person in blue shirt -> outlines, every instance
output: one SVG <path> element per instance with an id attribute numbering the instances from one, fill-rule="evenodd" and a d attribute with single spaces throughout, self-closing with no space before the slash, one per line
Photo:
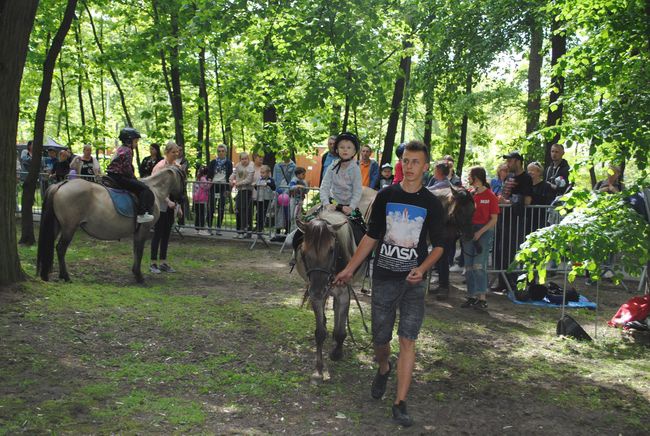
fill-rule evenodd
<path id="1" fill-rule="evenodd" d="M 502 193 L 503 185 L 508 174 L 508 169 L 507 164 L 502 164 L 498 165 L 497 172 L 497 176 L 490 181 L 490 186 L 491 190 L 494 194 L 498 196 Z"/>
<path id="2" fill-rule="evenodd" d="M 327 147 L 328 145 L 328 151 L 323 154 L 321 161 L 321 172 L 319 180 L 319 187 L 322 183 L 322 181 L 325 174 L 330 165 L 338 158 L 335 148 L 336 135 L 331 135 L 328 139 Z"/>

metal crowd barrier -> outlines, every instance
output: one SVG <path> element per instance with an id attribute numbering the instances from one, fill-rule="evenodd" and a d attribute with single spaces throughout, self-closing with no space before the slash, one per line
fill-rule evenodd
<path id="1" fill-rule="evenodd" d="M 288 205 L 279 199 L 280 193 L 288 193 L 288 185 L 277 186 L 275 193 L 267 187 L 258 187 L 254 190 L 243 190 L 231 189 L 229 183 L 210 183 L 210 191 L 207 203 L 194 201 L 194 194 L 205 182 L 192 180 L 187 182 L 185 204 L 182 205 L 184 218 L 179 221 L 179 227 L 193 229 L 202 234 L 216 234 L 231 233 L 233 237 L 247 239 L 255 236 L 272 238 L 278 235 L 286 235 L 294 229 L 296 216 L 302 214 L 315 200 L 319 188 L 303 188 L 305 193 L 303 200 L 299 196 L 290 195 Z"/>
<path id="2" fill-rule="evenodd" d="M 516 254 L 527 235 L 539 229 L 559 222 L 559 215 L 554 211 L 554 207 L 549 205 L 532 205 L 521 208 L 514 208 L 509 204 L 501 204 L 492 247 L 488 263 L 488 273 L 506 273 Z M 521 272 L 522 268 L 514 268 L 512 272 Z"/>

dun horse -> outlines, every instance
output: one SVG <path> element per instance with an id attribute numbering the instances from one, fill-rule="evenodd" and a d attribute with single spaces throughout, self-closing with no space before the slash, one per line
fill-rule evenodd
<path id="1" fill-rule="evenodd" d="M 181 198 L 184 184 L 184 176 L 181 170 L 175 167 L 168 167 L 154 175 L 142 180 L 153 192 L 157 200 L 154 206 L 154 221 L 144 224 L 136 224 L 136 220 L 119 214 L 115 209 L 113 202 L 106 188 L 99 184 L 77 179 L 53 185 L 47 190 L 43 204 L 40 227 L 37 260 L 37 270 L 43 280 L 47 281 L 53 264 L 55 239 L 60 235 L 56 248 L 59 265 L 59 278 L 69 282 L 70 280 L 65 261 L 66 252 L 76 230 L 80 227 L 93 238 L 104 240 L 115 240 L 133 236 L 134 260 L 132 270 L 138 283 L 142 283 L 144 279 L 141 270 L 141 262 L 145 242 L 149 235 L 152 227 L 159 217 L 158 202 L 167 197 Z"/>
<path id="2" fill-rule="evenodd" d="M 474 235 L 472 220 L 475 208 L 473 197 L 471 193 L 463 188 L 449 187 L 451 188 L 433 189 L 429 189 L 441 202 L 445 211 L 444 218 L 443 243 L 445 247 L 453 245 L 459 236 L 463 239 L 468 240 L 472 239 Z M 445 293 L 441 293 L 437 295 L 437 299 L 445 299 L 449 296 Z M 443 253 L 443 256 L 446 260 L 448 253 Z M 429 290 L 430 282 L 427 283 L 427 293 Z"/>
<path id="3" fill-rule="evenodd" d="M 472 223 L 472 219 L 475 208 L 473 197 L 470 192 L 463 188 L 449 187 L 451 188 L 435 189 L 429 189 L 442 203 L 445 213 L 445 229 L 443 233 L 443 237 L 456 239 L 459 235 L 464 239 L 472 239 L 474 235 Z"/>
<path id="4" fill-rule="evenodd" d="M 330 354 L 330 358 L 335 361 L 340 360 L 343 355 L 343 344 L 347 335 L 346 331 L 350 301 L 350 289 L 346 286 L 333 286 L 332 281 L 337 273 L 343 269 L 356 250 L 356 245 L 351 227 L 345 215 L 340 212 L 322 210 L 316 218 L 307 223 L 298 220 L 297 225 L 304 234 L 304 238 L 296 254 L 296 266 L 299 273 L 308 285 L 308 294 L 316 320 L 315 340 L 316 344 L 316 370 L 312 376 L 314 382 L 328 379 L 329 375 L 324 365 L 322 351 L 324 342 L 327 335 L 325 310 L 327 301 L 330 296 L 334 298 L 334 327 L 333 334 L 336 344 Z M 369 210 L 376 193 L 373 189 L 364 188 L 360 206 L 360 210 L 366 219 L 369 215 Z M 356 272 L 355 279 L 364 278 L 366 271 L 366 263 Z"/>

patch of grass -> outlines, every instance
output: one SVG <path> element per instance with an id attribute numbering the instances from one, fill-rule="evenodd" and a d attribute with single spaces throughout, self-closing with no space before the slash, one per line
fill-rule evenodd
<path id="1" fill-rule="evenodd" d="M 92 415 L 103 420 L 108 421 L 115 419 L 119 420 L 125 417 L 137 417 L 140 422 L 154 424 L 168 423 L 176 426 L 179 431 L 186 431 L 197 425 L 203 424 L 207 416 L 199 403 L 176 397 L 161 397 L 144 390 L 133 390 L 127 395 L 116 399 L 113 406 L 95 411 L 93 411 Z"/>
<path id="2" fill-rule="evenodd" d="M 229 370 L 222 370 L 217 373 L 204 385 L 199 389 L 203 393 L 219 392 L 228 396 L 243 395 L 260 400 L 267 399 L 273 401 L 280 401 L 282 394 L 297 388 L 301 382 L 305 381 L 305 375 L 301 373 L 281 370 L 268 371 L 260 369 L 257 365 L 252 364 L 248 364 L 243 367 Z"/>

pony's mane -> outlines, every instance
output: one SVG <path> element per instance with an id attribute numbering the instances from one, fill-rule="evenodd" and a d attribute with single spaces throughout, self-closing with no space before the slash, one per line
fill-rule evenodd
<path id="1" fill-rule="evenodd" d="M 316 218 L 309 223 L 307 227 L 303 242 L 303 249 L 308 250 L 312 250 L 316 254 L 322 254 L 322 252 L 328 249 L 334 236 L 327 226 L 328 223 L 324 220 L 319 218 Z"/>
<path id="2" fill-rule="evenodd" d="M 333 233 L 327 225 L 334 226 L 347 223 L 347 218 L 344 214 L 340 212 L 323 209 L 314 220 L 308 223 L 304 237 L 303 244 L 303 249 L 308 250 L 319 256 L 324 255 L 331 246 L 332 241 L 338 236 L 337 240 L 346 246 L 354 239 L 350 234 L 348 238 L 342 237 L 343 232 L 350 232 L 349 227 L 345 226 Z M 353 252 L 355 247 L 350 247 Z"/>

